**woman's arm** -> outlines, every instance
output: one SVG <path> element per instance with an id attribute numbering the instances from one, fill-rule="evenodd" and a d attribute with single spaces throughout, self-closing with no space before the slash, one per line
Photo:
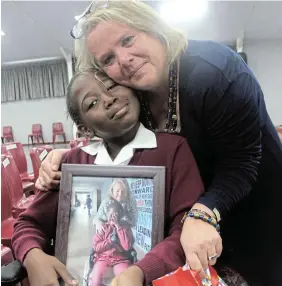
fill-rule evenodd
<path id="1" fill-rule="evenodd" d="M 203 185 L 196 163 L 189 147 L 185 139 L 181 138 L 175 152 L 171 170 L 171 174 L 167 174 L 167 187 L 170 191 L 170 194 L 166 198 L 166 217 L 165 234 L 166 238 L 156 246 L 142 259 L 136 265 L 142 269 L 145 277 L 145 286 L 154 280 L 172 271 L 185 264 L 185 256 L 180 241 L 180 237 L 182 229 L 182 225 L 181 221 L 186 211 L 190 209 L 203 193 L 204 189 Z M 171 180 L 168 179 L 170 176 Z"/>
<path id="2" fill-rule="evenodd" d="M 216 167 L 216 173 L 207 191 L 198 201 L 212 210 L 216 208 L 223 217 L 240 201 L 249 194 L 257 178 L 259 165 L 261 157 L 261 135 L 260 126 L 262 123 L 261 112 L 264 107 L 263 94 L 259 84 L 251 73 L 243 72 L 238 74 L 235 80 L 229 84 L 228 89 L 220 90 L 221 82 L 227 80 L 221 76 L 217 87 L 206 92 L 202 101 L 205 102 L 204 115 L 204 120 L 208 143 L 215 154 L 217 158 L 218 163 Z"/>
<path id="3" fill-rule="evenodd" d="M 136 225 L 137 217 L 137 208 L 136 201 L 135 199 L 131 199 L 127 204 L 126 202 L 125 209 L 125 215 L 122 219 L 123 221 L 128 223 L 131 227 L 134 227 Z"/>
<path id="4" fill-rule="evenodd" d="M 35 185 L 37 189 L 43 191 L 50 190 L 59 186 L 61 177 L 61 173 L 59 170 L 62 160 L 64 156 L 71 149 L 57 149 L 50 152 L 49 152 L 45 159 L 42 162 L 39 171 L 39 176 L 37 180 Z"/>
<path id="5" fill-rule="evenodd" d="M 106 215 L 107 211 L 106 213 L 107 200 L 104 200 L 101 204 L 96 215 L 95 216 L 93 220 L 93 225 L 94 225 L 98 228 L 96 229 L 100 229 L 103 223 L 105 223 L 107 218 L 106 219 Z"/>

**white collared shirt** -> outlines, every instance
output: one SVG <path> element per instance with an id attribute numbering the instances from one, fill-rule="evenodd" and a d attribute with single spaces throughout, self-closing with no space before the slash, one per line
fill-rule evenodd
<path id="1" fill-rule="evenodd" d="M 117 156 L 114 160 L 112 160 L 105 146 L 102 141 L 96 142 L 92 144 L 81 148 L 83 151 L 93 156 L 97 155 L 94 163 L 97 165 L 127 165 L 130 161 L 133 156 L 136 149 L 152 149 L 157 147 L 156 135 L 151 131 L 146 128 L 140 123 L 139 128 L 135 137 L 130 143 L 123 147 Z"/>

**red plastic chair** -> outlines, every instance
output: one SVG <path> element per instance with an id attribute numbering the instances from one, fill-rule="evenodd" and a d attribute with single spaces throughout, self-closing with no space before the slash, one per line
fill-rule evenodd
<path id="1" fill-rule="evenodd" d="M 2 171 L 1 175 L 4 180 L 5 181 L 9 191 L 13 211 L 15 211 L 15 215 L 14 216 L 16 217 L 28 207 L 34 199 L 35 195 L 31 195 L 27 198 L 24 194 L 23 187 L 21 179 L 20 174 L 16 165 L 13 157 L 9 154 L 4 154 L 6 155 L 1 155 L 1 159 L 2 163 L 1 170 Z M 34 183 L 33 186 L 34 188 Z"/>
<path id="2" fill-rule="evenodd" d="M 12 126 L 4 126 L 3 129 L 3 136 L 2 134 L 1 138 L 3 144 L 6 138 L 6 141 L 14 141 Z"/>
<path id="3" fill-rule="evenodd" d="M 14 259 L 13 254 L 10 248 L 5 246 L 2 243 L 1 246 L 1 266 L 4 266 L 10 263 L 15 260 Z"/>
<path id="4" fill-rule="evenodd" d="M 34 172 L 34 181 L 36 182 L 37 179 L 39 175 L 39 169 L 41 165 L 41 163 L 47 155 L 52 149 L 52 147 L 50 146 L 44 145 L 46 146 L 39 147 L 35 147 L 33 148 L 29 151 L 32 164 Z"/>
<path id="5" fill-rule="evenodd" d="M 71 148 L 80 147 L 87 146 L 89 143 L 89 139 L 84 137 L 79 137 L 81 138 L 77 138 L 73 140 L 71 140 L 69 144 Z"/>
<path id="6" fill-rule="evenodd" d="M 1 242 L 4 246 L 11 247 L 11 238 L 13 234 L 13 230 L 14 224 L 16 220 L 13 215 L 15 215 L 13 211 L 11 200 L 9 191 L 8 186 L 4 178 L 3 174 L 2 172 L 1 181 Z M 3 173 L 3 163 L 1 167 Z"/>
<path id="7" fill-rule="evenodd" d="M 64 143 L 66 143 L 66 135 L 63 128 L 63 124 L 61 122 L 57 122 L 52 124 L 53 134 L 53 145 L 55 142 L 57 134 L 58 135 L 59 135 L 63 136 L 64 140 Z"/>
<path id="8" fill-rule="evenodd" d="M 44 143 L 43 135 L 42 130 L 42 125 L 40 124 L 33 124 L 32 127 L 32 133 L 28 135 L 28 143 L 29 145 L 29 140 L 30 138 L 33 145 L 34 143 L 33 139 L 35 138 L 37 143 L 40 143 L 40 137 L 43 143 Z"/>
<path id="9" fill-rule="evenodd" d="M 23 147 L 21 143 L 19 142 L 15 142 L 11 143 L 5 143 L 7 144 L 1 146 L 2 151 L 3 149 L 3 154 L 7 154 L 8 153 L 12 155 L 19 170 L 21 178 L 23 182 L 34 182 L 34 176 L 33 174 L 29 174 L 27 170 L 27 162 Z M 6 150 L 5 152 L 4 150 L 5 148 Z"/>

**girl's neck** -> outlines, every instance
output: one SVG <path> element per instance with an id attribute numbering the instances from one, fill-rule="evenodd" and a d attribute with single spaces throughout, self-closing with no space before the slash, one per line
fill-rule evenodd
<path id="1" fill-rule="evenodd" d="M 140 122 L 139 122 L 133 126 L 129 131 L 121 136 L 116 138 L 112 138 L 109 140 L 104 140 L 104 143 L 107 150 L 112 160 L 116 160 L 115 159 L 123 147 L 130 143 L 135 137 L 139 128 L 140 124 Z"/>

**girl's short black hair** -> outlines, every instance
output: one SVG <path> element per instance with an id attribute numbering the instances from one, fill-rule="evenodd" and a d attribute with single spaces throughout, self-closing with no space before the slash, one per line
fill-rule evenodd
<path id="1" fill-rule="evenodd" d="M 77 100 L 74 99 L 72 90 L 75 82 L 80 76 L 87 75 L 95 75 L 95 70 L 87 70 L 89 71 L 79 72 L 75 73 L 75 74 L 71 79 L 67 87 L 66 99 L 67 111 L 67 115 L 70 116 L 76 125 L 82 124 L 80 114 L 80 112 L 77 104 Z"/>

